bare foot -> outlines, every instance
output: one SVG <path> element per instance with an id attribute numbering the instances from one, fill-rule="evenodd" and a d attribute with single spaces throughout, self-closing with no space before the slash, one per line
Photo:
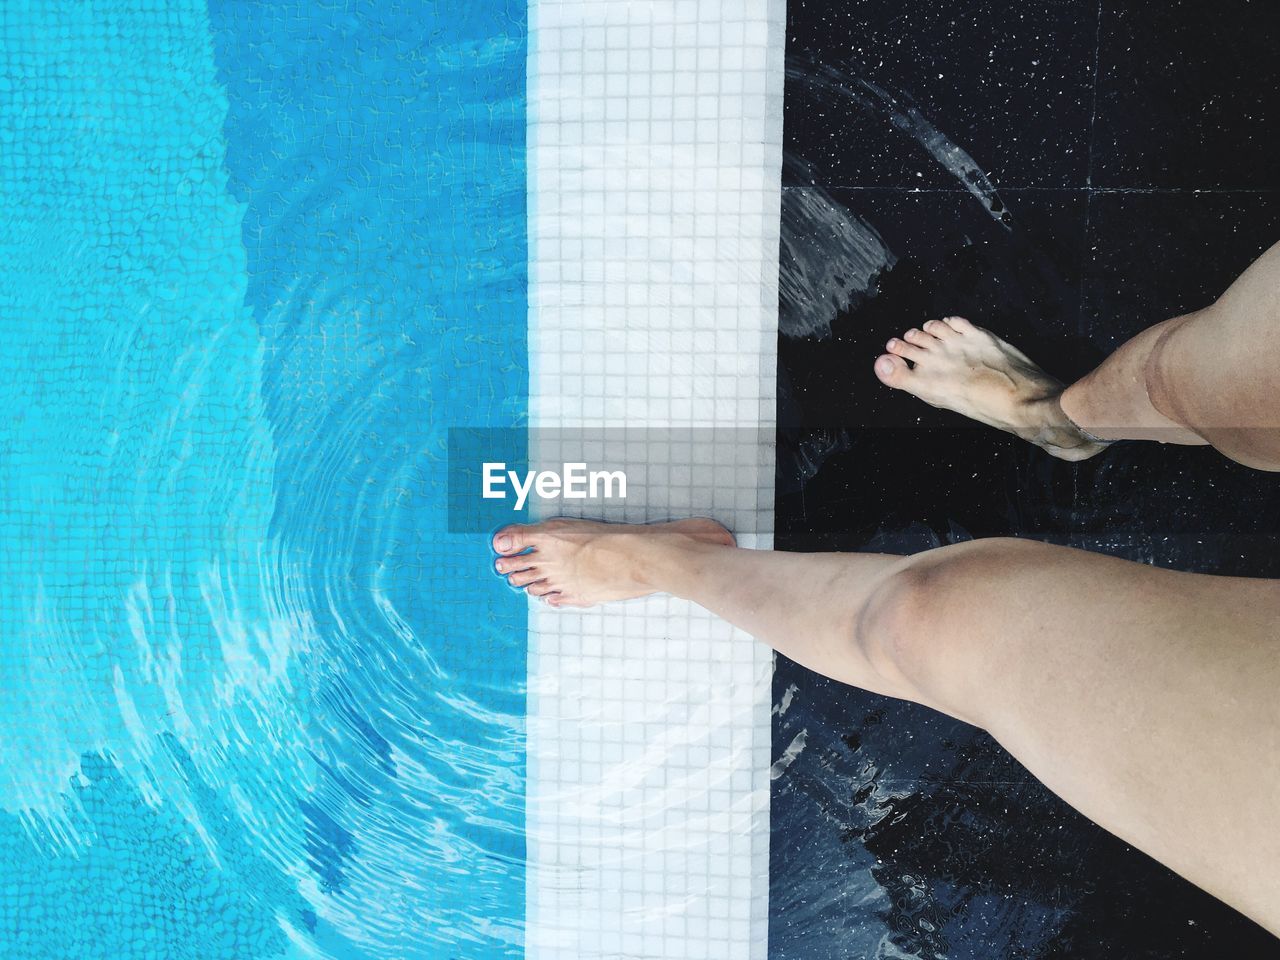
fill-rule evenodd
<path id="1" fill-rule="evenodd" d="M 962 317 L 951 317 L 927 322 L 922 329 L 909 329 L 901 339 L 891 339 L 875 364 L 875 373 L 886 385 L 909 392 L 933 406 L 952 410 L 1035 443 L 1056 457 L 1074 461 L 1089 458 L 1108 446 L 1086 436 L 1063 412 L 1058 400 L 1065 387 L 1013 346 Z"/>
<path id="2" fill-rule="evenodd" d="M 534 525 L 510 525 L 497 531 L 492 544 L 499 556 L 494 567 L 514 586 L 557 607 L 589 607 L 601 603 L 644 596 L 656 592 L 649 572 L 657 551 L 697 544 L 735 546 L 735 538 L 724 526 L 708 518 L 696 518 L 657 524 L 618 524 L 561 518 Z"/>

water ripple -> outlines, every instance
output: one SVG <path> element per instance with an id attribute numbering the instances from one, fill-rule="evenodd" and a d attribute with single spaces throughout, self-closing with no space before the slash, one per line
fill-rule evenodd
<path id="1" fill-rule="evenodd" d="M 447 533 L 444 491 L 448 426 L 522 426 L 525 407 L 523 121 L 524 23 L 462 5 L 209 4 L 191 2 L 158 19 L 105 5 L 109 37 L 91 11 L 46 9 L 4 32 L 13 65 L 68 77 L 22 150 L 48 174 L 40 183 L 5 185 L 9 267 L 0 280 L 18 318 L 3 346 L 0 543 L 11 560 L 0 582 L 5 621 L 0 728 L 0 937 L 18 930 L 36 955 L 131 957 L 160 937 L 167 956 L 437 957 L 444 948 L 480 958 L 518 955 L 523 911 L 524 605 L 486 574 L 486 545 Z M 0 129 L 21 129 L 16 105 L 1 116 Z"/>

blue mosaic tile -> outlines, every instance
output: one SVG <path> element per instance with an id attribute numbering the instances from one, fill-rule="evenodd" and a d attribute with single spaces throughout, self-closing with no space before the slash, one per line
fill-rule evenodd
<path id="1" fill-rule="evenodd" d="M 447 532 L 445 451 L 449 426 L 523 426 L 527 406 L 523 4 L 113 2 L 84 5 L 7 2 L 0 11 L 0 170 L 5 209 L 0 396 L 0 550 L 0 941 L 5 958 L 500 957 L 520 955 L 523 918 L 524 604 L 489 576 L 485 544 Z"/>

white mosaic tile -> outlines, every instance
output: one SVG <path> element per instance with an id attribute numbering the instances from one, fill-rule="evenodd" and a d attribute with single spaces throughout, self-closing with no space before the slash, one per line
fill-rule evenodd
<path id="1" fill-rule="evenodd" d="M 784 27 L 784 0 L 535 0 L 531 3 L 529 64 L 531 459 L 542 466 L 560 463 L 556 430 L 597 430 L 610 455 L 645 473 L 641 496 L 621 502 L 575 502 L 579 514 L 637 521 L 701 513 L 724 521 L 746 546 L 771 546 Z M 587 611 L 530 610 L 527 955 L 535 960 L 609 958 L 763 960 L 767 951 L 768 829 L 771 651 L 697 607 L 665 596 Z"/>

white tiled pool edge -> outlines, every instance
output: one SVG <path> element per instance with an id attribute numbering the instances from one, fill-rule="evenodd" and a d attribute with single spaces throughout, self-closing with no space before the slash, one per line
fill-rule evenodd
<path id="1" fill-rule="evenodd" d="M 616 518 L 657 520 L 678 512 L 710 513 L 740 531 L 743 546 L 771 545 L 784 32 L 785 0 L 531 0 L 528 93 L 530 296 L 529 336 L 532 460 L 556 464 L 556 449 L 537 428 L 650 428 L 649 441 L 669 443 L 656 477 L 663 502 L 628 502 Z M 767 952 L 771 652 L 690 603 L 662 597 L 584 612 L 529 611 L 527 956 L 536 960 L 607 958 L 764 960 Z M 695 486 L 679 468 L 692 443 L 681 427 L 758 428 L 760 439 L 727 487 Z"/>

